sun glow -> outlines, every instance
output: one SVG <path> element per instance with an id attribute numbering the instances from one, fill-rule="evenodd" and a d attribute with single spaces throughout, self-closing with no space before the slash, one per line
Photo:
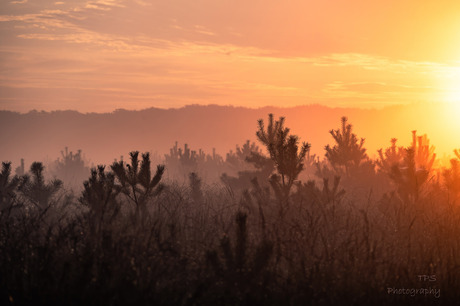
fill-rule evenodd
<path id="1" fill-rule="evenodd" d="M 443 95 L 443 100 L 449 103 L 453 106 L 458 105 L 457 107 L 460 108 L 460 66 L 455 66 L 453 67 L 449 67 L 444 71 L 442 79 Z"/>
<path id="2" fill-rule="evenodd" d="M 426 105 L 423 110 L 424 115 L 419 118 L 425 118 L 423 124 L 426 128 L 429 137 L 431 137 L 440 157 L 444 154 L 449 157 L 445 159 L 448 160 L 453 156 L 453 150 L 460 147 L 459 141 L 460 137 L 460 62 L 451 62 L 450 65 L 441 65 L 435 68 L 433 72 L 434 81 L 431 86 L 432 92 L 431 96 L 433 103 Z"/>
<path id="3" fill-rule="evenodd" d="M 435 95 L 436 99 L 439 103 L 440 118 L 436 120 L 438 129 L 442 129 L 449 134 L 455 131 L 460 131 L 460 67 L 457 62 L 455 65 L 441 67 L 436 73 L 436 80 L 435 86 L 437 93 Z"/>
<path id="4" fill-rule="evenodd" d="M 449 103 L 452 107 L 460 109 L 460 78 L 456 88 L 453 87 L 446 90 L 445 94 L 445 98 L 444 100 Z"/>

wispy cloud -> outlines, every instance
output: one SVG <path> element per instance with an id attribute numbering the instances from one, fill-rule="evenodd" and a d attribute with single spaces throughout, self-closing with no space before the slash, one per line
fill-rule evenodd
<path id="1" fill-rule="evenodd" d="M 113 1 L 105 0 L 102 0 L 98 1 L 91 1 L 86 3 L 84 7 L 86 9 L 93 9 L 103 11 L 109 11 L 113 9 L 115 7 L 121 7 L 121 8 L 125 7 L 125 6 L 121 4 L 121 1 Z"/>
<path id="2" fill-rule="evenodd" d="M 11 89 L 8 101 L 37 101 L 46 99 L 57 104 L 60 100 L 71 101 L 77 106 L 84 102 L 91 106 L 95 104 L 128 101 L 145 104 L 149 101 L 178 104 L 201 103 L 245 104 L 250 102 L 254 106 L 282 103 L 286 105 L 304 104 L 311 101 L 334 105 L 346 101 L 347 105 L 370 103 L 399 103 L 432 99 L 436 92 L 445 91 L 446 79 L 455 80 L 457 70 L 451 68 L 451 64 L 433 59 L 413 59 L 369 48 L 373 41 L 361 42 L 366 36 L 347 23 L 342 23 L 343 31 L 334 23 L 327 23 L 311 12 L 320 12 L 324 4 L 298 4 L 313 11 L 304 14 L 292 5 L 274 1 L 259 3 L 238 0 L 234 2 L 203 0 L 201 5 L 185 0 L 169 1 L 151 0 L 76 0 L 64 1 L 44 0 L 33 4 L 26 1 L 9 1 L 0 15 L 0 28 L 4 34 L 0 48 L 0 86 Z M 343 18 L 340 9 L 332 8 L 326 19 Z M 358 31 L 353 46 L 342 40 L 342 33 L 348 38 L 355 33 L 345 29 Z M 46 90 L 59 92 L 55 98 Z"/>
<path id="3" fill-rule="evenodd" d="M 133 0 L 135 3 L 141 6 L 148 7 L 148 6 L 152 6 L 152 3 L 148 2 L 149 1 L 137 0 Z"/>
<path id="4" fill-rule="evenodd" d="M 350 98 L 354 97 L 359 98 L 366 98 L 372 100 L 394 100 L 395 98 L 399 100 L 403 96 L 405 100 L 409 97 L 414 101 L 419 99 L 420 97 L 432 92 L 434 88 L 431 86 L 420 86 L 393 84 L 388 84 L 384 82 L 351 82 L 335 81 L 325 85 L 323 91 L 332 97 L 339 98 Z"/>

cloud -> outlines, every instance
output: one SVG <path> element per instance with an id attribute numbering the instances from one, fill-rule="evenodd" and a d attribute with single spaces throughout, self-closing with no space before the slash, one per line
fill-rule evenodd
<path id="1" fill-rule="evenodd" d="M 362 101 L 368 104 L 378 102 L 386 104 L 405 104 L 409 102 L 420 101 L 428 101 L 438 89 L 431 86 L 409 85 L 404 85 L 381 82 L 353 82 L 336 81 L 324 85 L 322 92 L 326 98 L 338 100 L 345 100 L 350 102 L 355 101 L 355 102 Z"/>
<path id="2" fill-rule="evenodd" d="M 135 3 L 141 6 L 145 7 L 152 6 L 152 3 L 146 1 L 140 0 L 133 0 L 134 2 Z"/>
<path id="3" fill-rule="evenodd" d="M 87 2 L 85 6 L 83 7 L 86 9 L 91 9 L 103 11 L 110 11 L 115 7 L 122 8 L 126 7 L 120 3 L 122 2 L 120 1 L 100 0 L 98 1 L 93 1 Z"/>
<path id="4" fill-rule="evenodd" d="M 311 11 L 305 12 L 305 26 L 302 11 L 294 11 L 294 6 L 275 1 L 249 3 L 237 0 L 233 2 L 202 0 L 200 5 L 192 1 L 96 0 L 79 0 L 65 1 L 43 0 L 39 4 L 7 5 L 0 17 L 0 29 L 4 42 L 0 47 L 0 69 L 7 72 L 0 77 L 0 86 L 12 88 L 28 88 L 29 96 L 21 95 L 17 89 L 8 99 L 16 97 L 23 102 L 33 97 L 36 102 L 44 99 L 74 101 L 75 105 L 88 101 L 134 101 L 145 103 L 149 100 L 173 103 L 220 103 L 235 104 L 256 103 L 260 105 L 286 103 L 293 105 L 314 102 L 331 103 L 338 101 L 379 101 L 384 104 L 388 100 L 402 102 L 417 99 L 429 99 L 424 94 L 438 90 L 439 85 L 433 85 L 432 78 L 449 74 L 448 64 L 434 61 L 405 59 L 378 52 L 372 52 L 358 44 L 351 49 L 341 44 L 335 32 L 336 24 L 330 24 L 332 31 L 327 30 L 322 20 L 316 28 L 312 20 L 319 19 Z M 322 16 L 328 20 L 341 14 L 333 7 L 330 14 Z M 58 89 L 59 95 L 52 97 L 45 91 Z M 345 37 L 351 33 L 345 31 L 349 25 L 343 25 Z"/>
<path id="5" fill-rule="evenodd" d="M 354 95 L 358 94 L 367 95 L 379 95 L 395 93 L 399 94 L 403 92 L 408 93 L 421 93 L 426 92 L 432 90 L 432 87 L 428 86 L 415 86 L 395 84 L 388 84 L 384 82 L 348 82 L 337 81 L 327 84 L 328 91 L 335 92 L 349 93 Z"/>

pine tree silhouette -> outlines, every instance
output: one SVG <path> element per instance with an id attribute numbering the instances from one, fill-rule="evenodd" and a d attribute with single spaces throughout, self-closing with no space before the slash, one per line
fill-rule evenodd
<path id="1" fill-rule="evenodd" d="M 30 175 L 26 174 L 21 178 L 21 182 L 18 188 L 20 192 L 24 195 L 24 197 L 41 210 L 45 210 L 49 208 L 51 204 L 52 197 L 61 189 L 62 185 L 62 181 L 55 179 L 47 183 L 45 181 L 43 173 L 44 167 L 41 162 L 33 162 L 30 168 Z"/>
<path id="2" fill-rule="evenodd" d="M 160 193 L 163 188 L 163 185 L 159 184 L 165 169 L 164 165 L 158 165 L 155 175 L 152 178 L 150 167 L 150 157 L 149 153 L 142 154 L 142 162 L 139 161 L 139 152 L 137 151 L 130 152 L 131 164 L 125 164 L 124 161 L 116 162 L 112 164 L 111 168 L 119 184 L 115 186 L 135 204 L 135 213 L 138 218 L 141 212 L 143 217 L 145 217 L 147 212 L 147 202 L 154 196 Z"/>
<path id="3" fill-rule="evenodd" d="M 413 140 L 412 147 L 415 153 L 415 162 L 417 166 L 417 169 L 421 170 L 422 169 L 428 172 L 430 172 L 436 159 L 435 148 L 434 146 L 430 145 L 430 142 L 426 134 L 421 136 L 417 136 L 415 129 L 412 133 Z"/>
<path id="4" fill-rule="evenodd" d="M 58 158 L 54 163 L 54 169 L 52 169 L 52 173 L 60 179 L 62 179 L 66 186 L 68 185 L 73 188 L 81 185 L 85 178 L 87 178 L 90 171 L 90 169 L 86 166 L 82 156 L 82 151 L 78 149 L 77 153 L 69 152 L 68 147 L 64 147 L 66 148 L 61 152 L 61 158 Z"/>
<path id="5" fill-rule="evenodd" d="M 327 144 L 325 148 L 326 152 L 325 156 L 335 170 L 340 172 L 339 167 L 344 167 L 346 175 L 349 175 L 350 168 L 356 168 L 360 166 L 361 162 L 368 159 L 365 148 L 363 147 L 365 140 L 364 138 L 359 139 L 352 131 L 352 125 L 348 123 L 348 118 L 344 116 L 341 120 L 342 125 L 340 129 L 334 130 L 329 130 L 336 144 L 332 147 Z"/>
<path id="6" fill-rule="evenodd" d="M 268 125 L 266 130 L 262 118 L 258 122 L 259 128 L 256 134 L 258 138 L 266 147 L 278 173 L 271 176 L 270 182 L 278 198 L 286 203 L 289 196 L 290 191 L 299 174 L 304 167 L 304 159 L 310 148 L 310 143 L 303 142 L 299 150 L 298 142 L 299 142 L 297 135 L 289 135 L 289 128 L 284 127 L 285 118 L 281 116 L 278 121 L 273 121 L 273 114 L 269 114 Z"/>
<path id="7" fill-rule="evenodd" d="M 390 173 L 390 177 L 396 184 L 400 196 L 406 201 L 415 201 L 419 198 L 421 189 L 428 179 L 437 155 L 434 153 L 435 147 L 430 145 L 429 141 L 426 134 L 422 136 L 417 136 L 416 131 L 412 131 L 412 145 L 405 149 L 405 153 L 403 161 L 400 165 L 397 164 L 393 165 Z"/>
<path id="8" fill-rule="evenodd" d="M 391 141 L 391 147 L 386 148 L 384 152 L 382 148 L 378 150 L 379 158 L 376 162 L 379 169 L 381 171 L 388 174 L 391 173 L 392 169 L 394 165 L 399 165 L 403 162 L 406 152 L 403 146 L 399 147 L 396 144 L 398 139 L 394 138 Z"/>
<path id="9" fill-rule="evenodd" d="M 178 177 L 182 175 L 182 176 L 189 175 L 189 173 L 197 171 L 198 163 L 199 158 L 205 159 L 200 149 L 199 155 L 195 150 L 191 150 L 188 144 L 184 144 L 184 149 L 178 147 L 178 142 L 176 141 L 174 146 L 170 149 L 170 153 L 165 155 L 165 163 L 168 168 L 168 172 L 172 171 L 174 176 Z"/>
<path id="10" fill-rule="evenodd" d="M 11 177 L 11 162 L 2 162 L 2 170 L 0 173 L 0 213 L 7 209 L 12 208 L 16 198 L 16 192 L 18 185 L 19 187 L 20 180 L 18 176 Z"/>
<path id="11" fill-rule="evenodd" d="M 450 195 L 454 196 L 454 202 L 460 193 L 460 156 L 460 152 L 458 152 L 458 150 L 453 151 L 455 152 L 456 158 L 451 159 L 450 162 L 450 168 L 446 169 L 442 172 L 444 180 L 444 184 Z"/>
<path id="12" fill-rule="evenodd" d="M 80 203 L 90 208 L 90 225 L 94 235 L 100 232 L 105 219 L 108 219 L 109 222 L 117 215 L 120 209 L 120 204 L 116 199 L 121 190 L 120 188 L 115 185 L 115 175 L 111 172 L 105 173 L 105 166 L 100 165 L 96 168 L 91 169 L 91 177 L 83 183 L 84 189 L 79 200 Z"/>

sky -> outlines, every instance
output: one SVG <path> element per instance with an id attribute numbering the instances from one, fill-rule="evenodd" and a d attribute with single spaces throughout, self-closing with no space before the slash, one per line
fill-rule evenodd
<path id="1" fill-rule="evenodd" d="M 61 1 L 39 0 L 3 0 L 0 4 L 0 109 L 26 112 L 33 109 L 46 111 L 70 109 L 85 112 L 109 112 L 116 109 L 173 108 L 191 104 L 215 104 L 253 107 L 316 104 L 338 107 L 380 108 L 396 104 L 449 102 L 453 105 L 460 100 L 460 1 L 433 0 L 392 0 L 380 1 L 358 0 L 313 1 L 299 0 L 162 0 L 81 0 Z"/>

